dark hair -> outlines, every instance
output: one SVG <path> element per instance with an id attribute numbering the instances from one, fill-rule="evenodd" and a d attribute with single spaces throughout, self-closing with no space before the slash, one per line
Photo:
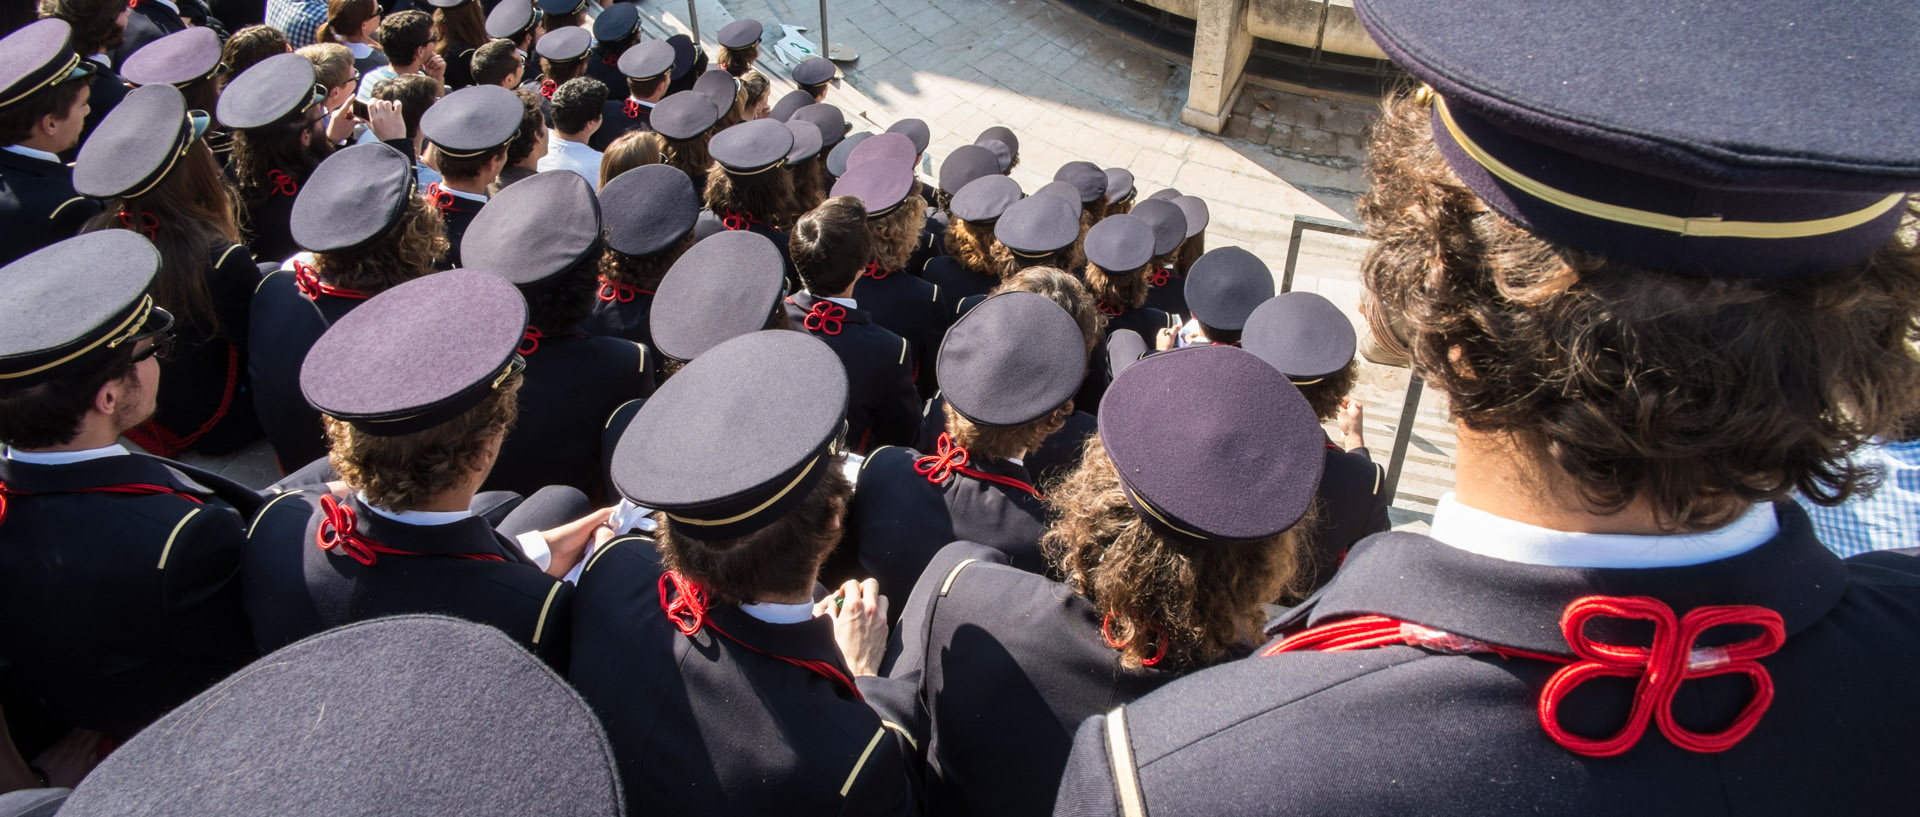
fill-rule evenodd
<path id="1" fill-rule="evenodd" d="M 601 249 L 596 245 L 583 259 L 557 275 L 537 285 L 522 289 L 527 302 L 530 325 L 549 333 L 570 331 L 592 313 L 596 300 Z"/>
<path id="2" fill-rule="evenodd" d="M 474 83 L 478 85 L 499 85 L 525 63 L 518 53 L 514 41 L 503 39 L 496 39 L 486 43 L 475 50 L 471 63 L 471 73 Z"/>
<path id="3" fill-rule="evenodd" d="M 250 67 L 270 57 L 293 50 L 285 35 L 277 28 L 267 25 L 251 25 L 234 32 L 223 44 L 220 64 L 224 67 L 219 75 L 220 85 L 223 89 L 227 83 Z"/>
<path id="4" fill-rule="evenodd" d="M 791 162 L 785 166 L 785 171 L 789 177 L 794 199 L 795 211 L 803 213 L 818 206 L 826 197 L 823 175 L 823 161 L 821 155 L 817 155 L 798 162 Z"/>
<path id="5" fill-rule="evenodd" d="M 82 56 L 108 52 L 120 46 L 123 40 L 123 30 L 117 24 L 118 14 L 128 6 L 128 0 L 39 0 L 40 17 L 64 20 L 71 26 L 71 49 Z"/>
<path id="6" fill-rule="evenodd" d="M 409 9 L 385 16 L 371 37 L 394 65 L 416 65 L 418 50 L 432 42 L 434 28 L 432 16 L 417 9 Z"/>
<path id="7" fill-rule="evenodd" d="M 455 59 L 463 51 L 473 49 L 489 41 L 485 29 L 485 13 L 479 0 L 468 0 L 452 7 L 436 7 L 433 13 L 433 37 L 437 42 L 436 52 L 449 60 Z"/>
<path id="8" fill-rule="evenodd" d="M 666 139 L 663 154 L 664 163 L 680 169 L 693 179 L 697 188 L 712 175 L 710 171 L 714 163 L 709 150 L 709 143 L 713 130 L 707 130 L 688 140 Z"/>
<path id="9" fill-rule="evenodd" d="M 0 145 L 15 145 L 31 139 L 35 128 L 43 117 L 51 116 L 64 121 L 83 92 L 91 90 L 91 76 L 63 81 L 31 95 L 17 103 L 0 108 Z"/>
<path id="10" fill-rule="evenodd" d="M 564 134 L 580 133 L 593 121 L 602 117 L 607 97 L 607 88 L 600 80 L 590 77 L 580 77 L 566 81 L 557 88 L 551 98 L 550 114 L 556 130 Z"/>
<path id="11" fill-rule="evenodd" d="M 378 0 L 329 0 L 327 18 L 316 32 L 316 42 L 344 41 L 346 36 L 358 36 L 366 21 L 380 15 Z M 341 32 L 349 32 L 344 37 Z"/>
<path id="12" fill-rule="evenodd" d="M 872 256 L 870 235 L 866 227 L 866 211 L 859 197 L 843 195 L 830 198 L 805 214 L 797 222 L 790 237 L 790 254 L 795 270 L 808 291 L 817 296 L 837 295 L 852 286 Z"/>
<path id="13" fill-rule="evenodd" d="M 670 80 L 671 71 L 649 79 L 642 79 L 626 78 L 626 85 L 630 96 L 637 99 L 648 99 L 664 89 Z"/>
<path id="14" fill-rule="evenodd" d="M 524 107 L 519 133 L 507 144 L 506 161 L 507 166 L 514 166 L 526 160 L 531 154 L 536 143 L 544 132 L 545 126 L 545 115 L 538 94 L 525 90 L 515 90 Z"/>
<path id="15" fill-rule="evenodd" d="M 517 397 L 525 376 L 516 373 L 491 391 L 479 404 L 441 425 L 399 436 L 382 436 L 359 431 L 349 423 L 322 415 L 330 443 L 329 462 L 343 481 L 377 507 L 393 510 L 414 510 L 433 497 L 458 487 L 479 469 L 488 466 L 487 450 L 499 444 L 517 420 L 518 406 Z"/>
<path id="16" fill-rule="evenodd" d="M 716 163 L 715 168 L 718 172 L 709 174 L 704 199 L 707 209 L 718 215 L 731 211 L 750 213 L 768 223 L 775 229 L 785 231 L 791 229 L 795 215 L 791 183 L 786 173 L 766 172 L 741 175 L 732 173 Z"/>
<path id="17" fill-rule="evenodd" d="M 581 57 L 569 60 L 556 60 L 543 56 L 539 57 L 543 77 L 558 84 L 563 84 L 574 79 L 586 77 L 586 54 Z"/>
<path id="18" fill-rule="evenodd" d="M 1012 267 L 1015 272 L 1036 267 L 1063 268 L 1067 265 L 1068 259 L 1071 254 L 1071 247 L 1041 256 L 1030 256 L 1008 250 L 1007 257 Z"/>
<path id="19" fill-rule="evenodd" d="M 1147 302 L 1149 290 L 1146 280 L 1145 267 L 1129 271 L 1108 271 L 1088 261 L 1083 269 L 1083 276 L 1089 290 L 1097 300 L 1114 307 L 1129 309 L 1139 308 Z"/>
<path id="20" fill-rule="evenodd" d="M 79 433 L 81 424 L 99 391 L 109 383 L 132 376 L 135 366 L 133 360 L 134 344 L 127 344 L 109 354 L 107 359 L 89 369 L 63 373 L 48 381 L 24 388 L 0 390 L 0 441 L 17 448 L 38 449 L 71 443 Z"/>
<path id="21" fill-rule="evenodd" d="M 1909 344 L 1920 318 L 1920 251 L 1915 248 L 1911 208 L 1905 229 L 1870 258 L 1808 277 L 1771 280 L 1697 278 L 1632 267 L 1546 240 L 1497 214 L 1456 177 L 1433 143 L 1428 109 L 1409 94 L 1389 99 L 1375 124 L 1368 162 L 1369 188 L 1358 206 L 1375 244 L 1361 264 L 1366 313 L 1400 320 L 1417 371 L 1446 394 L 1452 418 L 1474 432 L 1506 436 L 1525 455 L 1536 456 L 1567 499 L 1603 514 L 1643 501 L 1662 528 L 1697 531 L 1727 524 L 1756 503 L 1801 495 L 1821 504 L 1842 501 L 1875 482 L 1873 469 L 1848 458 L 1868 438 L 1895 432 L 1920 401 L 1920 365 Z"/>
<path id="22" fill-rule="evenodd" d="M 1297 386 L 1319 419 L 1324 422 L 1333 419 L 1338 412 L 1341 402 L 1352 390 L 1357 381 L 1358 373 L 1358 360 L 1353 360 L 1338 371 L 1326 376 L 1315 382 Z"/>
<path id="23" fill-rule="evenodd" d="M 715 61 L 721 68 L 736 77 L 743 75 L 752 69 L 752 64 L 759 54 L 759 41 L 739 49 L 733 49 L 722 45 Z"/>
<path id="24" fill-rule="evenodd" d="M 741 605 L 768 597 L 807 594 L 813 587 L 820 566 L 838 544 L 843 529 L 833 523 L 844 516 L 853 488 L 844 475 L 840 457 L 835 456 L 810 494 L 787 514 L 766 527 L 743 536 L 724 540 L 706 540 L 678 536 L 666 514 L 657 515 L 656 547 L 667 566 L 697 583 L 714 603 Z"/>
<path id="25" fill-rule="evenodd" d="M 656 290 L 671 267 L 695 242 L 695 231 L 690 229 L 681 239 L 659 252 L 643 256 L 628 255 L 609 246 L 602 252 L 599 268 L 600 275 L 610 281 L 650 291 Z"/>
<path id="26" fill-rule="evenodd" d="M 271 194 L 275 186 L 269 178 L 270 172 L 278 170 L 303 183 L 319 161 L 324 144 L 302 147 L 300 136 L 309 126 L 306 117 L 312 106 L 303 106 L 272 123 L 258 128 L 233 130 L 232 148 L 227 166 L 246 213 Z"/>
<path id="27" fill-rule="evenodd" d="M 439 173 L 445 178 L 460 180 L 476 179 L 485 169 L 486 165 L 493 160 L 505 156 L 508 146 L 503 144 L 475 156 L 451 156 L 435 147 L 435 164 Z"/>
<path id="28" fill-rule="evenodd" d="M 143 216 L 151 215 L 156 225 L 149 237 L 161 257 L 160 268 L 151 289 L 156 305 L 169 311 L 185 327 L 193 327 L 195 334 L 208 337 L 219 336 L 222 329 L 208 283 L 212 260 L 210 252 L 240 243 L 233 195 L 216 159 L 202 140 L 193 141 L 184 157 L 150 189 L 137 197 L 117 199 L 87 222 L 82 232 L 110 229 L 135 229 L 128 225 L 148 223 Z M 244 343 L 244 337 L 229 339 Z"/>
<path id="29" fill-rule="evenodd" d="M 446 255 L 450 247 L 439 211 L 419 196 L 410 197 L 398 222 L 378 239 L 358 249 L 331 253 L 315 253 L 314 265 L 320 278 L 327 283 L 372 295 L 434 272 L 434 261 Z"/>
<path id="30" fill-rule="evenodd" d="M 411 138 L 419 133 L 419 123 L 425 112 L 439 99 L 444 87 L 439 80 L 420 74 L 406 74 L 386 79 L 377 84 L 371 91 L 371 97 L 377 100 L 399 102 L 407 137 Z"/>
<path id="31" fill-rule="evenodd" d="M 1210 326 L 1196 316 L 1192 316 L 1199 327 L 1201 332 L 1210 341 L 1215 344 L 1232 344 L 1237 343 L 1241 340 L 1242 330 L 1228 330 Z"/>

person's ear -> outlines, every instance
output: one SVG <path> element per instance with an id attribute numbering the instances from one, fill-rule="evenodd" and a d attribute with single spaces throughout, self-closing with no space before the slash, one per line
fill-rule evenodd
<path id="1" fill-rule="evenodd" d="M 114 415 L 119 406 L 124 405 L 129 398 L 129 378 L 122 377 L 113 379 L 101 386 L 94 396 L 91 406 L 93 410 L 110 417 Z"/>

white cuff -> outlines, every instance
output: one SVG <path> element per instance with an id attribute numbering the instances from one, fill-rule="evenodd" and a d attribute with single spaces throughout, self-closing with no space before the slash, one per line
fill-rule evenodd
<path id="1" fill-rule="evenodd" d="M 531 559 L 543 570 L 549 567 L 552 555 L 550 547 L 539 531 L 533 531 L 517 535 L 515 539 L 525 554 Z"/>

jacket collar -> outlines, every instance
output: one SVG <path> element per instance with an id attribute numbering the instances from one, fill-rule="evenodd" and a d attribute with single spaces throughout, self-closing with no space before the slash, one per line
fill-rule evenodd
<path id="1" fill-rule="evenodd" d="M 396 522 L 371 511 L 355 496 L 348 503 L 355 515 L 357 532 L 386 546 L 418 554 L 454 556 L 465 554 L 487 554 L 500 556 L 509 561 L 533 565 L 518 548 L 507 542 L 481 517 L 469 517 L 450 524 L 425 526 Z"/>
<path id="2" fill-rule="evenodd" d="M 798 291 L 787 298 L 790 303 L 799 308 L 800 312 L 804 313 L 812 309 L 815 304 L 821 302 L 833 303 L 825 298 L 820 298 L 804 291 Z M 861 324 L 871 323 L 870 313 L 865 309 L 840 305 L 847 312 L 843 319 L 846 323 Z"/>

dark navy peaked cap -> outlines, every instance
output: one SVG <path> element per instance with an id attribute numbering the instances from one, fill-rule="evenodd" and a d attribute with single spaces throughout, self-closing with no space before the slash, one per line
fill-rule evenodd
<path id="1" fill-rule="evenodd" d="M 579 26 L 565 26 L 548 32 L 539 38 L 535 45 L 535 51 L 538 56 L 556 62 L 566 62 L 584 58 L 590 49 L 592 37 L 588 30 Z M 549 12 L 549 14 L 566 12 Z M 547 8 L 544 2 L 541 7 Z"/>
<path id="2" fill-rule="evenodd" d="M 1119 214 L 1103 219 L 1091 227 L 1085 236 L 1084 249 L 1087 260 L 1101 269 L 1117 273 L 1130 273 L 1145 267 L 1153 257 L 1154 239 L 1152 226 L 1146 220 L 1127 214 Z"/>
<path id="3" fill-rule="evenodd" d="M 1346 315 L 1326 297 L 1310 292 L 1289 292 L 1270 299 L 1256 308 L 1246 321 L 1241 340 L 1241 347 L 1260 357 L 1298 385 L 1309 385 L 1343 369 L 1353 361 L 1357 346 L 1356 332 Z"/>
<path id="4" fill-rule="evenodd" d="M 886 161 L 874 161 L 849 168 L 831 187 L 830 196 L 851 195 L 860 198 L 867 211 L 867 219 L 872 220 L 886 216 L 898 208 L 913 191 L 915 181 L 910 167 Z"/>
<path id="5" fill-rule="evenodd" d="M 446 8 L 448 9 L 457 7 L 470 0 L 427 0 L 427 4 L 435 8 Z"/>
<path id="6" fill-rule="evenodd" d="M 850 169 L 874 162 L 886 162 L 904 166 L 912 173 L 917 155 L 910 138 L 904 135 L 890 132 L 872 135 L 851 149 L 846 160 L 846 166 Z"/>
<path id="7" fill-rule="evenodd" d="M 1131 172 L 1123 168 L 1107 168 L 1104 172 L 1107 178 L 1107 186 L 1105 192 L 1106 201 L 1110 204 L 1121 203 L 1132 200 L 1136 194 L 1135 181 Z"/>
<path id="8" fill-rule="evenodd" d="M 1154 256 L 1162 256 L 1172 252 L 1180 246 L 1188 235 L 1184 211 L 1170 200 L 1150 198 L 1138 203 L 1128 213 L 1149 223 L 1154 237 Z"/>
<path id="9" fill-rule="evenodd" d="M 1169 200 L 1180 197 L 1184 194 L 1174 188 L 1164 188 L 1148 196 L 1148 200 Z"/>
<path id="10" fill-rule="evenodd" d="M 592 33 L 595 39 L 601 42 L 617 41 L 638 34 L 640 16 L 637 4 L 630 2 L 617 2 L 603 9 L 592 25 Z"/>
<path id="11" fill-rule="evenodd" d="M 105 362 L 113 351 L 136 339 L 147 325 L 172 322 L 147 293 L 160 267 L 160 254 L 146 238 L 128 229 L 90 232 L 42 248 L 0 268 L 0 287 L 8 296 L 0 299 L 0 392 L 28 387 Z"/>
<path id="12" fill-rule="evenodd" d="M 861 144 L 877 134 L 870 132 L 860 132 L 846 136 L 829 150 L 825 166 L 828 174 L 836 178 L 846 173 L 852 152 Z M 797 116 L 791 121 L 809 121 Z M 823 143 L 831 142 L 823 133 Z"/>
<path id="13" fill-rule="evenodd" d="M 502 277 L 483 270 L 463 269 L 431 274 L 378 293 L 335 322 L 311 347 L 299 372 L 302 393 L 314 408 L 375 436 L 396 436 L 426 430 L 451 420 L 477 405 L 525 365 L 517 351 L 526 330 L 527 306 L 519 291 Z"/>
<path id="14" fill-rule="evenodd" d="M 1007 209 L 1024 197 L 1019 184 L 1007 176 L 991 175 L 972 181 L 953 196 L 948 211 L 953 218 L 972 223 L 992 223 L 1000 219 Z"/>
<path id="15" fill-rule="evenodd" d="M 229 82 L 221 92 L 216 107 L 218 120 L 228 128 L 247 129 L 269 125 L 324 99 L 327 90 L 318 86 L 312 63 L 301 54 L 287 53 L 270 57 L 248 68 Z"/>
<path id="16" fill-rule="evenodd" d="M 566 15 L 583 10 L 588 0 L 538 0 L 538 6 L 544 15 Z"/>
<path id="17" fill-rule="evenodd" d="M 807 161 L 816 157 L 822 148 L 822 139 L 817 127 L 807 122 L 795 120 L 781 122 L 790 132 L 793 138 L 793 145 L 787 157 L 788 164 Z"/>
<path id="18" fill-rule="evenodd" d="M 1052 181 L 1043 185 L 1035 191 L 1034 196 L 1050 196 L 1059 198 L 1077 206 L 1082 204 L 1078 188 L 1069 182 L 1063 181 Z"/>
<path id="19" fill-rule="evenodd" d="M 1106 172 L 1093 163 L 1084 161 L 1067 162 L 1055 172 L 1054 180 L 1066 182 L 1074 187 L 1078 196 L 1078 201 L 1084 204 L 1102 200 L 1106 192 L 1107 184 Z"/>
<path id="20" fill-rule="evenodd" d="M 497 817 L 538 813 L 588 817 L 616 817 L 624 812 L 616 757 L 593 711 L 571 686 L 537 658 L 494 627 L 443 616 L 409 615 L 362 621 L 320 633 L 267 655 L 174 709 L 101 762 L 60 810 L 76 817 L 124 817 L 170 813 L 215 817 L 240 817 L 280 811 L 290 802 L 319 814 L 389 814 Z M 493 773 L 513 769 L 514 785 L 488 785 Z"/>
<path id="21" fill-rule="evenodd" d="M 769 118 L 784 122 L 792 120 L 793 114 L 805 106 L 816 104 L 811 94 L 803 90 L 796 89 L 782 96 L 770 109 Z"/>
<path id="22" fill-rule="evenodd" d="M 675 57 L 672 78 L 678 80 L 692 70 L 699 57 L 698 49 L 686 34 L 676 34 L 669 37 L 666 41 L 675 50 Z"/>
<path id="23" fill-rule="evenodd" d="M 456 90 L 433 104 L 421 117 L 419 127 L 421 134 L 445 155 L 458 158 L 478 156 L 506 144 L 518 134 L 525 109 L 516 93 L 501 86 L 477 85 Z"/>
<path id="24" fill-rule="evenodd" d="M 920 119 L 910 118 L 897 121 L 887 128 L 886 133 L 899 134 L 908 137 L 914 149 L 916 157 L 925 151 L 930 141 L 930 131 L 926 122 Z"/>
<path id="25" fill-rule="evenodd" d="M 710 100 L 722 117 L 735 106 L 737 100 L 738 82 L 731 74 L 723 70 L 705 72 L 695 82 L 691 90 L 704 95 Z"/>
<path id="26" fill-rule="evenodd" d="M 577 173 L 558 170 L 539 173 L 504 188 L 486 203 L 472 221 L 461 243 L 461 256 L 521 287 L 535 287 L 557 278 L 580 264 L 596 260 L 601 240 L 601 208 L 590 184 Z"/>
<path id="27" fill-rule="evenodd" d="M 1183 291 L 1193 316 L 1207 326 L 1225 330 L 1241 330 L 1254 309 L 1274 296 L 1275 284 L 1268 267 L 1249 251 L 1234 245 L 1209 251 L 1196 260 L 1189 270 Z"/>
<path id="28" fill-rule="evenodd" d="M 837 66 L 829 59 L 822 57 L 811 57 L 798 64 L 794 69 L 791 76 L 795 83 L 802 86 L 816 86 L 823 85 L 834 79 L 838 72 Z"/>
<path id="29" fill-rule="evenodd" d="M 967 419 L 982 425 L 1000 427 L 1020 425 L 1045 416 L 1071 399 L 1086 375 L 1086 350 L 1084 338 L 1074 318 L 1050 298 L 1033 292 L 1013 291 L 989 297 L 962 316 L 947 332 L 938 354 L 937 379 L 946 403 Z"/>
<path id="30" fill-rule="evenodd" d="M 484 29 L 490 38 L 516 39 L 531 29 L 540 18 L 531 0 L 501 0 L 487 16 Z"/>
<path id="31" fill-rule="evenodd" d="M 621 73 L 628 78 L 644 80 L 659 77 L 671 71 L 674 65 L 675 55 L 673 47 L 664 41 L 650 40 L 636 44 L 623 53 L 617 61 L 617 66 Z"/>
<path id="32" fill-rule="evenodd" d="M 700 198 L 690 178 L 678 168 L 662 163 L 634 168 L 608 181 L 599 194 L 604 217 L 607 243 L 616 251 L 635 256 L 649 255 L 669 248 L 692 230 L 701 209 Z"/>
<path id="33" fill-rule="evenodd" d="M 1186 222 L 1186 237 L 1190 238 L 1205 231 L 1210 224 L 1210 209 L 1204 200 L 1194 196 L 1180 195 L 1169 200 L 1181 209 Z"/>
<path id="34" fill-rule="evenodd" d="M 995 231 L 1000 242 L 1017 254 L 1029 257 L 1045 256 L 1070 247 L 1079 237 L 1079 222 L 1080 208 L 1077 202 L 1059 196 L 1036 193 L 1008 206 L 996 224 Z"/>
<path id="35" fill-rule="evenodd" d="M 812 123 L 821 130 L 824 146 L 830 149 L 841 142 L 848 129 L 844 114 L 835 106 L 825 103 L 815 103 L 798 108 L 791 116 Z"/>
<path id="36" fill-rule="evenodd" d="M 808 496 L 828 470 L 837 466 L 838 442 L 843 431 L 848 389 L 846 370 L 829 346 L 804 332 L 757 330 L 714 346 L 667 381 L 646 401 L 615 447 L 611 471 L 612 485 L 626 500 L 664 512 L 674 533 L 700 539 L 729 539 L 752 533 L 778 521 Z"/>
<path id="37" fill-rule="evenodd" d="M 1782 0 L 1757 0 L 1733 10 L 1711 0 L 1667 0 L 1655 4 L 1579 3 L 1518 4 L 1481 0 L 1437 4 L 1406 0 L 1370 0 L 1356 4 L 1363 23 L 1388 56 L 1429 86 L 1434 140 L 1457 176 L 1492 208 L 1542 237 L 1634 266 L 1712 277 L 1775 278 L 1817 274 L 1865 259 L 1892 237 L 1903 215 L 1905 194 L 1920 186 L 1920 75 L 1913 70 L 1914 34 L 1920 30 L 1920 7 L 1903 0 L 1864 0 L 1836 10 Z"/>
<path id="38" fill-rule="evenodd" d="M 691 361 L 725 340 L 765 327 L 781 295 L 784 282 L 784 263 L 774 242 L 756 232 L 724 230 L 701 240 L 674 262 L 661 283 L 649 311 L 652 334 L 659 351 L 674 360 Z"/>
<path id="39" fill-rule="evenodd" d="M 170 84 L 157 84 L 134 89 L 104 117 L 82 146 L 73 167 L 72 180 L 75 192 L 96 198 L 137 197 L 153 189 L 186 154 L 193 142 L 203 136 L 211 120 L 205 111 L 188 111 L 182 92 Z M 166 124 L 175 123 L 169 134 Z"/>
<path id="40" fill-rule="evenodd" d="M 768 119 L 759 119 L 740 123 L 714 135 L 710 143 L 710 151 L 713 159 L 727 172 L 738 175 L 752 175 L 776 168 L 785 162 L 793 147 L 793 132 L 783 123 Z"/>
<path id="41" fill-rule="evenodd" d="M 129 56 L 120 68 L 121 76 L 134 85 L 165 84 L 180 86 L 211 77 L 220 66 L 221 44 L 219 36 L 213 29 L 202 26 L 192 26 L 148 43 Z"/>
<path id="42" fill-rule="evenodd" d="M 938 176 L 940 190 L 953 195 L 976 179 L 999 174 L 998 160 L 991 150 L 975 145 L 966 145 L 954 150 L 940 165 Z"/>
<path id="43" fill-rule="evenodd" d="M 0 39 L 0 109 L 18 103 L 38 92 L 65 81 L 91 75 L 97 67 L 72 49 L 71 28 L 67 22 L 53 17 L 29 22 Z"/>
<path id="44" fill-rule="evenodd" d="M 707 132 L 717 123 L 720 113 L 708 97 L 696 91 L 688 90 L 668 95 L 656 105 L 650 116 L 650 126 L 666 138 L 681 141 L 689 141 Z"/>
<path id="45" fill-rule="evenodd" d="M 1001 172 L 1007 172 L 1018 155 L 1019 145 L 1017 137 L 1012 130 L 1003 126 L 995 126 L 985 129 L 973 143 L 994 150 L 1001 163 Z"/>
<path id="46" fill-rule="evenodd" d="M 718 32 L 717 39 L 720 45 L 732 49 L 741 49 L 757 43 L 763 37 L 764 27 L 759 21 L 751 19 L 740 19 L 726 25 Z"/>
<path id="47" fill-rule="evenodd" d="M 296 244 L 309 252 L 341 252 L 357 249 L 383 237 L 400 220 L 415 192 L 416 180 L 412 161 L 406 154 L 386 144 L 377 142 L 350 146 L 333 153 L 321 162 L 297 192 L 290 216 L 290 233 Z"/>
<path id="48" fill-rule="evenodd" d="M 1105 392 L 1098 415 L 1099 434 L 1130 503 L 1146 522 L 1165 535 L 1194 544 L 1256 541 L 1285 532 L 1302 518 L 1313 503 L 1324 467 L 1324 434 L 1304 396 L 1286 378 L 1256 356 L 1230 346 L 1204 346 L 1152 354 L 1124 368 Z M 1182 411 L 1180 423 L 1167 423 L 1169 411 Z"/>

